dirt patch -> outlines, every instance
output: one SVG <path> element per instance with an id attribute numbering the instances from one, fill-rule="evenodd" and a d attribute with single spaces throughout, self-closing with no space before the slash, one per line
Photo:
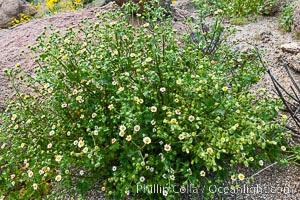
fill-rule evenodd
<path id="1" fill-rule="evenodd" d="M 283 64 L 287 61 L 288 53 L 282 51 L 281 46 L 287 43 L 297 42 L 290 33 L 284 33 L 278 29 L 278 17 L 274 16 L 274 17 L 260 17 L 257 22 L 241 26 L 235 26 L 236 30 L 235 34 L 231 36 L 231 40 L 235 39 L 238 43 L 234 48 L 244 51 L 249 51 L 254 48 L 258 48 L 263 54 L 263 60 L 267 62 L 266 66 L 281 84 L 287 89 L 291 86 L 291 81 L 283 66 Z M 260 193 L 246 192 L 237 199 L 285 199 L 298 200 L 300 197 L 300 167 L 284 167 L 278 170 L 274 165 L 260 174 L 257 175 L 255 181 L 249 186 L 247 188 L 263 187 L 262 192 Z M 251 89 L 254 91 L 259 88 L 266 88 L 274 95 L 274 86 L 268 74 L 266 73 L 256 86 Z M 300 84 L 300 74 L 292 69 L 291 72 L 294 77 L 297 84 Z M 256 172 L 249 173 L 249 175 Z"/>

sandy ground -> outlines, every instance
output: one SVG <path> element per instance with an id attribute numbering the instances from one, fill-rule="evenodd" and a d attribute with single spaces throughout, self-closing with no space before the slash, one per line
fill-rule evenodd
<path id="1" fill-rule="evenodd" d="M 26 71 L 31 71 L 34 67 L 34 56 L 25 46 L 35 44 L 35 38 L 40 34 L 44 27 L 52 24 L 59 29 L 65 29 L 66 27 L 75 26 L 78 22 L 84 18 L 94 19 L 95 12 L 97 12 L 113 8 L 112 4 L 107 5 L 99 8 L 89 8 L 74 12 L 61 13 L 44 19 L 36 19 L 9 29 L 0 30 L 0 108 L 3 107 L 6 100 L 6 95 L 11 95 L 13 91 L 9 85 L 9 81 L 4 75 L 2 71 L 4 67 L 9 68 L 13 68 L 16 63 L 20 63 L 22 68 Z M 283 70 L 281 60 L 287 56 L 281 49 L 281 45 L 290 42 L 295 41 L 290 34 L 284 33 L 278 30 L 277 17 L 262 17 L 256 22 L 241 26 L 236 26 L 237 31 L 230 39 L 236 38 L 238 46 L 234 47 L 245 51 L 257 46 L 264 54 L 264 59 L 268 61 L 268 67 L 275 76 L 283 83 L 287 86 L 290 84 L 287 74 Z M 231 198 L 235 199 L 296 199 L 300 199 L 300 168 L 294 167 L 287 167 L 277 170 L 272 167 L 258 175 L 256 180 L 253 184 L 253 187 L 260 185 L 267 188 L 264 193 L 252 194 L 241 194 Z M 264 87 L 272 90 L 272 83 L 267 74 L 256 87 Z M 185 15 L 186 11 L 177 11 L 179 22 L 175 23 L 175 26 L 180 32 L 182 27 L 180 23 L 181 17 Z M 102 199 L 101 194 L 97 191 L 91 191 L 90 199 Z M 298 82 L 300 78 L 299 74 L 293 72 Z M 271 188 L 278 188 L 276 191 L 272 193 Z M 20 56 L 21 50 L 25 52 Z M 281 190 L 285 187 L 285 191 Z M 249 172 L 253 174 L 256 172 Z"/>

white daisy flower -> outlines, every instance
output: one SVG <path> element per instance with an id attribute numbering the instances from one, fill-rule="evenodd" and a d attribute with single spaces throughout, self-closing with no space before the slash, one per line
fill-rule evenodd
<path id="1" fill-rule="evenodd" d="M 82 153 L 87 153 L 88 152 L 88 148 L 86 146 L 82 151 L 84 152 Z"/>
<path id="2" fill-rule="evenodd" d="M 120 137 L 124 137 L 125 133 L 124 131 L 120 131 L 119 134 Z"/>
<path id="3" fill-rule="evenodd" d="M 178 124 L 177 120 L 174 118 L 172 118 L 170 122 L 173 124 Z"/>
<path id="4" fill-rule="evenodd" d="M 81 96 L 77 96 L 76 98 L 76 102 L 77 101 L 80 103 L 84 102 L 83 97 Z"/>
<path id="5" fill-rule="evenodd" d="M 135 53 L 131 53 L 130 56 L 130 57 L 134 58 L 132 57 L 136 57 L 136 54 Z"/>
<path id="6" fill-rule="evenodd" d="M 227 88 L 226 86 L 221 89 L 225 92 L 228 90 L 228 86 Z"/>
<path id="7" fill-rule="evenodd" d="M 125 125 L 121 125 L 119 129 L 121 130 L 119 131 L 125 131 L 126 130 L 126 126 Z"/>
<path id="8" fill-rule="evenodd" d="M 50 142 L 47 146 L 48 149 L 51 149 L 52 148 L 52 144 Z"/>
<path id="9" fill-rule="evenodd" d="M 173 175 L 171 175 L 170 178 L 173 182 L 175 180 L 175 176 Z"/>
<path id="10" fill-rule="evenodd" d="M 82 140 L 81 139 L 78 143 L 78 147 L 80 148 L 84 146 L 84 141 Z"/>
<path id="11" fill-rule="evenodd" d="M 152 106 L 151 108 L 151 112 L 157 112 L 157 107 L 156 106 Z"/>
<path id="12" fill-rule="evenodd" d="M 27 173 L 28 173 L 28 177 L 31 177 L 35 174 L 30 170 L 28 170 Z"/>
<path id="13" fill-rule="evenodd" d="M 44 89 L 48 89 L 50 85 L 49 83 L 45 83 L 44 85 Z"/>
<path id="14" fill-rule="evenodd" d="M 184 134 L 181 134 L 177 137 L 181 140 L 183 140 L 185 138 Z"/>
<path id="15" fill-rule="evenodd" d="M 135 125 L 134 127 L 134 131 L 137 132 L 140 130 L 140 126 L 139 125 Z"/>
<path id="16" fill-rule="evenodd" d="M 143 176 L 141 176 L 139 180 L 141 181 L 139 182 L 144 182 L 145 181 L 145 177 Z"/>
<path id="17" fill-rule="evenodd" d="M 55 157 L 55 161 L 60 162 L 62 160 L 62 156 L 60 155 L 56 155 Z"/>
<path id="18" fill-rule="evenodd" d="M 118 90 L 121 92 L 124 91 L 124 87 L 120 87 Z"/>
<path id="19" fill-rule="evenodd" d="M 234 175 L 232 175 L 231 178 L 232 181 L 236 181 L 236 176 Z"/>
<path id="20" fill-rule="evenodd" d="M 14 113 L 11 117 L 11 120 L 14 121 L 15 121 L 15 120 L 17 117 L 16 113 L 15 115 Z"/>
<path id="21" fill-rule="evenodd" d="M 166 91 L 166 88 L 165 87 L 161 87 L 160 89 L 160 93 L 161 91 L 162 93 Z"/>
<path id="22" fill-rule="evenodd" d="M 98 115 L 95 113 L 94 113 L 92 114 L 92 118 L 94 118 Z"/>
<path id="23" fill-rule="evenodd" d="M 55 178 L 55 179 L 57 182 L 61 181 L 62 178 L 61 175 L 57 175 Z"/>
<path id="24" fill-rule="evenodd" d="M 61 103 L 61 108 L 66 108 L 67 107 L 67 103 L 63 103 L 62 105 Z"/>
<path id="25" fill-rule="evenodd" d="M 128 135 L 126 138 L 127 141 L 131 141 L 132 137 L 131 135 Z"/>
<path id="26" fill-rule="evenodd" d="M 33 185 L 33 189 L 36 190 L 38 189 L 38 186 L 35 182 Z"/>
<path id="27" fill-rule="evenodd" d="M 111 104 L 108 106 L 109 110 L 112 110 L 114 108 L 113 104 Z"/>
<path id="28" fill-rule="evenodd" d="M 281 146 L 281 150 L 284 151 L 286 151 L 286 147 L 285 146 Z"/>
<path id="29" fill-rule="evenodd" d="M 200 173 L 200 176 L 204 177 L 206 175 L 205 171 L 202 170 Z"/>
<path id="30" fill-rule="evenodd" d="M 192 122 L 195 120 L 195 117 L 191 115 L 188 117 L 188 119 L 191 123 Z"/>
<path id="31" fill-rule="evenodd" d="M 213 151 L 213 149 L 211 148 L 207 148 L 207 153 L 212 153 Z"/>
<path id="32" fill-rule="evenodd" d="M 49 133 L 50 136 L 53 136 L 55 133 L 54 129 L 53 131 L 52 129 Z"/>
<path id="33" fill-rule="evenodd" d="M 243 174 L 239 174 L 238 176 L 239 180 L 243 181 L 245 177 Z"/>
<path id="34" fill-rule="evenodd" d="M 145 144 L 150 144 L 151 142 L 151 138 L 149 137 L 145 137 L 144 136 L 143 141 Z"/>
<path id="35" fill-rule="evenodd" d="M 149 57 L 144 60 L 147 62 L 151 62 L 153 60 L 151 59 L 153 58 Z"/>
<path id="36" fill-rule="evenodd" d="M 168 196 L 168 191 L 167 190 L 163 190 L 163 196 Z"/>
<path id="37" fill-rule="evenodd" d="M 138 102 L 139 104 L 143 104 L 144 100 L 143 99 L 139 99 Z"/>
<path id="38" fill-rule="evenodd" d="M 169 144 L 165 144 L 164 146 L 164 150 L 167 151 L 167 152 L 171 150 L 171 146 Z"/>

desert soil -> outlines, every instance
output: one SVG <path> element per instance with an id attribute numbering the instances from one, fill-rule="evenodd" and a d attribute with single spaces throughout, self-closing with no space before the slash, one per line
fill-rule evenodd
<path id="1" fill-rule="evenodd" d="M 43 28 L 52 24 L 55 28 L 64 30 L 67 27 L 74 27 L 84 18 L 95 20 L 95 13 L 114 8 L 113 4 L 109 4 L 103 7 L 88 8 L 74 12 L 61 13 L 47 18 L 32 20 L 9 29 L 0 30 L 0 110 L 5 107 L 6 96 L 10 96 L 13 92 L 12 88 L 9 84 L 9 80 L 4 75 L 2 68 L 14 68 L 16 63 L 20 63 L 22 69 L 27 72 L 31 72 L 35 66 L 34 59 L 34 55 L 27 47 L 27 45 L 34 45 L 36 37 L 42 32 Z M 237 31 L 231 38 L 237 39 L 237 49 L 245 51 L 257 47 L 264 52 L 264 59 L 268 61 L 268 67 L 271 71 L 273 75 L 287 87 L 290 82 L 282 66 L 282 62 L 288 55 L 281 50 L 281 45 L 291 42 L 298 42 L 288 33 L 284 33 L 279 30 L 277 21 L 278 17 L 261 17 L 255 22 L 240 26 L 235 26 Z M 252 194 L 245 192 L 234 197 L 234 199 L 283 199 L 296 200 L 300 199 L 300 168 L 291 166 L 278 169 L 271 167 L 256 176 L 258 178 L 252 183 L 252 187 L 264 187 L 262 193 Z M 183 28 L 182 23 L 182 17 L 193 11 L 191 7 L 190 11 L 177 10 L 177 22 L 174 22 L 174 26 L 181 32 Z M 256 87 L 263 87 L 272 90 L 273 88 L 271 80 L 266 74 Z M 102 199 L 100 191 L 91 191 L 90 199 Z M 298 83 L 300 78 L 298 73 L 293 71 L 293 74 L 296 78 Z M 250 175 L 255 173 L 255 171 L 247 173 Z M 20 56 L 21 50 L 25 52 Z"/>

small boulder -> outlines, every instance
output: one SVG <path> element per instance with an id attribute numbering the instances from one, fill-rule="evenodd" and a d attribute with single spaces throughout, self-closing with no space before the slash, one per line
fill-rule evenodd
<path id="1" fill-rule="evenodd" d="M 293 55 L 287 57 L 286 60 L 291 68 L 293 68 L 295 71 L 300 72 L 300 52 L 299 54 Z"/>
<path id="2" fill-rule="evenodd" d="M 297 42 L 291 42 L 293 43 L 289 43 L 281 45 L 281 47 L 282 51 L 287 53 L 296 54 L 300 53 L 300 44 Z"/>
<path id="3" fill-rule="evenodd" d="M 0 28 L 6 28 L 10 26 L 13 18 L 17 18 L 20 13 L 23 13 L 27 15 L 32 15 L 36 13 L 35 8 L 31 7 L 29 3 L 24 0 L 0 0 Z"/>
<path id="4" fill-rule="evenodd" d="M 177 1 L 176 1 L 172 3 L 174 7 L 180 9 L 185 10 L 190 12 L 194 12 L 196 11 L 196 7 L 194 3 L 193 4 L 192 0 L 179 0 Z"/>

